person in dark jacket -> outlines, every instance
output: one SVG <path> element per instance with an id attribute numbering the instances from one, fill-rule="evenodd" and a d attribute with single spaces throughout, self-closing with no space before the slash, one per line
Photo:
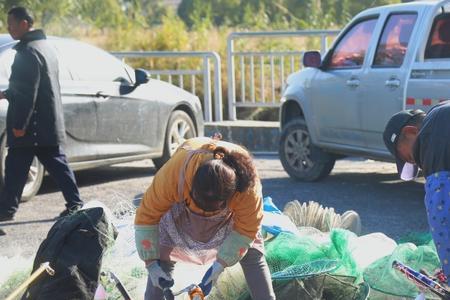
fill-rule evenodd
<path id="1" fill-rule="evenodd" d="M 5 171 L 4 186 L 0 195 L 0 221 L 12 220 L 17 210 L 23 189 L 26 183 L 30 167 L 34 157 L 38 158 L 51 176 L 55 179 L 61 190 L 66 201 L 66 209 L 62 212 L 61 216 L 67 215 L 81 207 L 83 203 L 80 197 L 73 172 L 68 165 L 66 157 L 60 145 L 64 142 L 65 138 L 64 118 L 60 91 L 58 63 L 55 53 L 47 41 L 43 30 L 33 30 L 33 19 L 29 12 L 23 7 L 14 7 L 8 13 L 8 30 L 12 38 L 19 41 L 14 48 L 17 52 L 12 66 L 8 89 L 0 93 L 0 99 L 6 98 L 9 103 L 7 114 L 7 134 L 8 152 L 5 164 Z"/>
<path id="2" fill-rule="evenodd" d="M 432 108 L 427 114 L 420 110 L 404 110 L 391 117 L 384 131 L 383 139 L 388 149 L 396 158 L 398 171 L 401 178 L 405 180 L 413 180 L 418 174 L 418 168 L 422 169 L 426 181 L 425 186 L 425 205 L 431 232 L 442 266 L 444 275 L 449 279 L 450 273 L 450 167 L 450 101 L 445 101 Z"/>

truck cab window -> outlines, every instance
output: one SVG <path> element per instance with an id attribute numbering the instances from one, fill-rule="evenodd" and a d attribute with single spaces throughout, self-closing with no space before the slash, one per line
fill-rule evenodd
<path id="1" fill-rule="evenodd" d="M 355 25 L 349 30 L 347 32 L 339 42 L 333 52 L 329 66 L 329 68 L 335 69 L 348 68 L 358 68 L 362 66 L 372 35 L 375 26 L 377 22 L 377 19 L 367 19 L 360 22 Z"/>
<path id="2" fill-rule="evenodd" d="M 431 59 L 450 58 L 450 14 L 443 14 L 436 17 L 434 21 L 430 35 L 428 41 L 425 53 L 425 59 Z"/>
<path id="3" fill-rule="evenodd" d="M 402 65 L 408 46 L 411 35 L 417 18 L 417 14 L 392 14 L 388 19 L 383 30 L 376 52 L 373 66 L 382 67 L 399 67 Z"/>

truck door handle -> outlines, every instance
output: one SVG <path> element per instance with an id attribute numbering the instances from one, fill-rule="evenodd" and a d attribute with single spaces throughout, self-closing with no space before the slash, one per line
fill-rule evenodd
<path id="1" fill-rule="evenodd" d="M 360 80 L 355 78 L 352 78 L 346 81 L 347 86 L 354 88 L 358 87 L 360 84 Z"/>
<path id="2" fill-rule="evenodd" d="M 390 78 L 392 79 L 387 80 L 385 83 L 386 86 L 392 88 L 397 88 L 399 87 L 401 82 L 399 81 L 401 80 L 394 78 Z"/>

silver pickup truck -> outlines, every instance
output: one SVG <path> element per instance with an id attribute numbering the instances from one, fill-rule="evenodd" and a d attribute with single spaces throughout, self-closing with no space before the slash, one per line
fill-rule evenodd
<path id="1" fill-rule="evenodd" d="M 302 62 L 306 68 L 289 76 L 287 80 L 287 86 L 283 94 L 280 122 L 282 132 L 279 151 L 282 164 L 289 175 L 294 178 L 306 181 L 314 181 L 324 178 L 331 172 L 336 159 L 346 156 L 357 156 L 388 161 L 392 159 L 382 140 L 382 134 L 386 123 L 393 114 L 401 110 L 411 108 L 419 108 L 426 111 L 439 102 L 450 98 L 450 0 L 444 1 L 424 1 L 379 7 L 366 10 L 357 15 L 341 32 L 330 49 L 322 59 L 318 51 L 305 52 Z"/>

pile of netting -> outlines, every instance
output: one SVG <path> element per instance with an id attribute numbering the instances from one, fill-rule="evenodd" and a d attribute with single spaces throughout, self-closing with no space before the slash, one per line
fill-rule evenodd
<path id="1" fill-rule="evenodd" d="M 429 235 L 410 235 L 399 244 L 381 233 L 358 236 L 361 226 L 360 220 L 354 212 L 346 212 L 339 216 L 332 208 L 325 208 L 314 202 L 302 203 L 295 201 L 288 203 L 282 213 L 269 201 L 265 202 L 264 230 L 267 261 L 273 278 L 273 283 L 277 299 L 317 299 L 356 300 L 369 299 L 414 299 L 419 293 L 418 288 L 392 267 L 392 261 L 397 260 L 417 270 L 424 269 L 432 274 L 439 266 L 439 261 Z M 135 205 L 118 198 L 117 205 L 113 210 L 113 222 L 119 234 L 115 242 L 104 256 L 102 268 L 105 274 L 114 273 L 122 282 L 133 299 L 142 299 L 146 288 L 147 272 L 135 249 L 134 238 L 134 227 Z M 251 299 L 241 267 L 237 264 L 226 269 L 207 299 L 211 300 L 228 299 L 250 300 Z M 175 283 L 174 292 L 193 283 L 199 283 L 208 266 L 196 266 L 184 264 L 177 264 L 174 275 Z M 4 298 L 28 276 L 31 266 L 31 258 L 21 264 L 22 268 L 9 272 L 6 276 L 0 277 L 0 299 Z M 100 278 L 101 287 L 95 299 L 123 299 L 111 277 L 105 275 Z M 13 260 L 4 262 L 0 261 L 1 266 L 14 265 Z M 185 293 L 176 299 L 189 299 Z M 427 293 L 427 299 L 437 299 Z"/>
<path id="2" fill-rule="evenodd" d="M 273 279 L 273 283 L 277 299 L 338 299 L 347 300 L 368 299 L 370 293 L 370 299 L 414 299 L 421 291 L 402 274 L 392 268 L 392 261 L 397 260 L 417 270 L 423 269 L 432 274 L 439 266 L 437 255 L 429 234 L 412 234 L 404 238 L 399 245 L 393 240 L 381 233 L 374 233 L 358 237 L 354 232 L 361 228 L 359 217 L 352 220 L 350 211 L 338 216 L 333 209 L 323 207 L 313 202 L 300 204 L 297 200 L 286 205 L 283 213 L 272 207 L 265 207 L 265 219 L 268 219 L 270 228 L 263 226 L 266 231 L 266 257 Z M 242 270 L 239 265 L 226 269 L 225 273 L 219 280 L 209 299 L 230 299 L 251 300 Z M 434 295 L 426 293 L 426 299 L 438 299 Z M 267 216 L 267 212 L 275 213 L 275 216 Z"/>
<path id="3" fill-rule="evenodd" d="M 405 243 L 398 245 L 392 240 L 380 233 L 358 237 L 351 232 L 343 229 L 335 229 L 328 233 L 322 233 L 310 228 L 299 229 L 300 235 L 294 235 L 290 233 L 281 233 L 273 239 L 266 241 L 266 256 L 272 275 L 284 270 L 293 270 L 299 278 L 273 281 L 275 292 L 278 299 L 368 299 L 370 289 L 370 299 L 414 299 L 420 292 L 416 286 L 407 280 L 405 276 L 392 268 L 392 261 L 397 260 L 417 270 L 424 269 L 431 273 L 439 267 L 439 261 L 432 243 L 419 246 L 409 243 Z M 219 280 L 209 299 L 250 299 L 244 276 L 239 265 L 226 269 L 225 274 Z M 330 262 L 337 261 L 337 267 L 329 268 L 330 272 L 322 273 L 322 269 L 326 269 Z M 426 299 L 438 299 L 435 295 L 426 293 Z M 316 266 L 312 262 L 319 262 Z M 301 278 L 306 274 L 306 278 Z"/>
<path id="4" fill-rule="evenodd" d="M 315 228 L 299 229 L 300 235 L 295 235 L 291 233 L 282 233 L 266 242 L 266 257 L 272 276 L 280 278 L 282 280 L 274 280 L 274 288 L 278 299 L 366 299 L 369 288 L 363 284 L 361 271 L 351 255 L 348 246 L 349 236 L 355 236 L 350 231 L 339 229 L 334 230 L 329 234 L 323 234 Z M 230 269 L 227 269 L 227 273 L 219 279 L 215 289 L 209 299 L 250 299 L 242 271 L 238 265 Z M 277 274 L 281 276 L 273 276 Z"/>

